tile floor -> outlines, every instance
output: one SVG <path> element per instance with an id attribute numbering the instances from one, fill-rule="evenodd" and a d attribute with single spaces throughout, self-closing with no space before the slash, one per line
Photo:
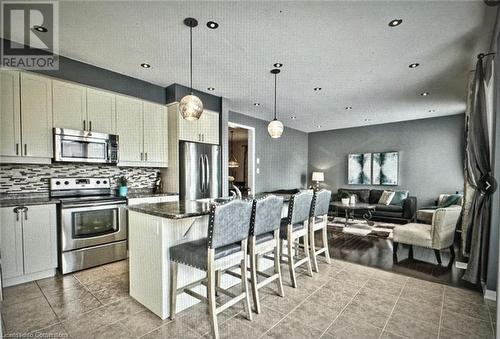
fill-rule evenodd
<path id="1" fill-rule="evenodd" d="M 284 274 L 285 284 L 285 297 L 281 298 L 274 293 L 275 285 L 270 285 L 262 290 L 263 313 L 254 316 L 252 323 L 246 320 L 241 303 L 219 315 L 221 338 L 438 338 L 493 338 L 495 313 L 494 303 L 485 302 L 480 293 L 416 279 L 381 270 L 335 260 L 330 265 L 320 264 L 320 273 L 311 278 L 301 273 L 298 278 L 299 289 L 288 287 L 288 274 Z M 163 321 L 128 296 L 128 271 L 127 260 L 69 275 L 46 279 L 5 289 L 5 297 L 2 316 L 7 333 L 20 335 L 29 333 L 38 336 L 85 338 L 188 338 L 209 337 L 210 329 L 206 306 L 199 304 L 179 314 L 175 321 Z"/>

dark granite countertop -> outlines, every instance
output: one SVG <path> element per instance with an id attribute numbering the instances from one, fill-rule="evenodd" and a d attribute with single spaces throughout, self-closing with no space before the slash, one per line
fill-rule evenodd
<path id="1" fill-rule="evenodd" d="M 0 207 L 5 207 L 26 206 L 33 205 L 56 204 L 60 202 L 60 199 L 51 198 L 48 194 L 42 193 L 13 193 L 11 194 L 0 194 Z"/>
<path id="2" fill-rule="evenodd" d="M 127 196 L 127 200 L 128 199 L 145 198 L 152 197 L 173 196 L 177 196 L 179 194 L 177 193 L 155 193 L 151 191 L 149 192 L 129 192 Z"/>
<path id="3" fill-rule="evenodd" d="M 127 209 L 131 211 L 147 214 L 170 219 L 179 219 L 199 216 L 208 215 L 210 211 L 210 202 L 188 201 L 177 201 L 175 202 L 152 203 L 144 204 L 140 204 L 132 206 L 128 206 Z"/>

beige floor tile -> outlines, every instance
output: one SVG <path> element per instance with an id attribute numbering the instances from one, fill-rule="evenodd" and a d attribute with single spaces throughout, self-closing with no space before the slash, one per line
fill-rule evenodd
<path id="1" fill-rule="evenodd" d="M 127 331 L 134 337 L 139 337 L 156 329 L 162 326 L 171 321 L 170 319 L 163 320 L 153 313 L 148 310 L 133 314 L 119 321 Z"/>
<path id="2" fill-rule="evenodd" d="M 464 289 L 447 286 L 445 288 L 445 298 L 462 302 L 473 303 L 477 304 L 484 305 L 485 303 L 483 295 L 479 292 Z"/>
<path id="3" fill-rule="evenodd" d="M 337 292 L 339 291 L 332 290 L 325 287 L 320 289 L 310 296 L 308 297 L 307 301 L 314 303 L 319 307 L 323 307 L 338 310 L 342 310 L 353 298 L 354 294 L 342 293 Z"/>
<path id="4" fill-rule="evenodd" d="M 444 285 L 437 283 L 426 281 L 419 279 L 413 278 L 409 278 L 406 283 L 406 287 L 409 289 L 416 290 L 421 290 L 425 292 L 428 294 L 436 296 L 440 296 L 444 293 L 445 285 Z"/>
<path id="5" fill-rule="evenodd" d="M 379 338 L 382 331 L 382 329 L 374 326 L 366 322 L 364 318 L 360 318 L 345 314 L 341 314 L 333 323 L 327 331 L 326 334 L 334 338 L 344 338 L 348 339 L 355 338 L 365 339 L 374 338 Z"/>
<path id="6" fill-rule="evenodd" d="M 3 290 L 4 299 L 2 302 L 4 306 L 25 302 L 29 300 L 42 297 L 43 295 L 38 285 L 34 282 L 26 283 L 10 287 L 8 287 Z"/>
<path id="7" fill-rule="evenodd" d="M 356 271 L 358 270 L 352 271 L 342 270 L 333 276 L 334 279 L 342 281 L 347 282 L 357 287 L 361 287 L 370 279 L 371 275 L 372 274 Z"/>
<path id="8" fill-rule="evenodd" d="M 78 338 L 85 337 L 102 327 L 112 324 L 114 321 L 113 317 L 102 307 L 97 309 L 96 309 L 80 315 L 66 321 L 62 322 L 62 325 L 69 335 L 73 338 Z"/>
<path id="9" fill-rule="evenodd" d="M 413 302 L 420 302 L 418 301 L 425 302 L 431 304 L 435 307 L 441 307 L 443 302 L 444 289 L 440 291 L 437 288 L 436 290 L 417 287 L 407 284 L 403 289 L 399 298 Z"/>
<path id="10" fill-rule="evenodd" d="M 61 324 L 62 323 L 57 323 L 57 324 L 38 330 L 32 333 L 33 336 L 39 338 L 65 338 L 69 336 L 65 329 L 64 328 Z"/>
<path id="11" fill-rule="evenodd" d="M 129 339 L 136 338 L 120 323 L 115 323 L 113 324 L 107 325 L 99 328 L 94 331 L 85 334 L 78 339 L 87 339 L 85 338 L 94 339 Z"/>
<path id="12" fill-rule="evenodd" d="M 321 336 L 322 332 L 316 329 L 310 327 L 290 317 L 286 317 L 274 327 L 269 330 L 266 334 L 267 338 L 283 339 L 296 338 L 318 338 Z"/>
<path id="13" fill-rule="evenodd" d="M 493 336 L 493 330 L 492 332 L 491 322 L 485 321 L 470 317 L 458 314 L 453 312 L 443 311 L 442 316 L 441 324 L 441 328 L 451 329 L 460 333 L 466 333 L 472 335 L 478 335 L 484 338 L 489 338 Z"/>
<path id="14" fill-rule="evenodd" d="M 464 301 L 459 300 L 455 298 L 451 298 L 445 295 L 444 302 L 444 310 L 457 313 L 464 315 L 481 319 L 481 320 L 490 321 L 490 313 L 487 304 L 472 303 Z"/>
<path id="15" fill-rule="evenodd" d="M 45 279 L 39 280 L 36 282 L 44 294 L 55 292 L 59 292 L 68 289 L 70 289 L 84 286 L 72 275 L 56 275 L 58 276 L 50 277 Z"/>
<path id="16" fill-rule="evenodd" d="M 86 285 L 91 283 L 97 280 L 99 280 L 110 276 L 108 272 L 106 270 L 104 266 L 100 266 L 98 267 L 92 268 L 75 273 L 73 276 L 77 279 L 83 284 Z"/>
<path id="17" fill-rule="evenodd" d="M 106 289 L 113 289 L 128 290 L 128 276 L 126 273 L 124 274 L 104 277 L 99 279 L 96 279 L 84 284 L 89 291 L 94 292 Z"/>
<path id="18" fill-rule="evenodd" d="M 414 317 L 403 314 L 392 314 L 389 320 L 385 329 L 389 332 L 398 335 L 411 338 L 437 338 L 438 336 L 439 323 L 435 323 L 423 322 L 415 319 Z"/>
<path id="19" fill-rule="evenodd" d="M 244 339 L 249 339 L 258 338 L 262 333 L 258 331 L 258 329 L 254 328 L 252 323 L 246 320 L 242 320 L 237 318 L 231 318 L 223 324 L 219 326 L 219 335 L 221 339 L 231 339 L 235 338 Z M 212 334 L 209 333 L 204 336 L 204 338 L 212 338 Z"/>
<path id="20" fill-rule="evenodd" d="M 177 319 L 176 319 L 145 335 L 140 338 L 149 339 L 155 339 L 159 338 L 166 339 L 180 338 L 185 339 L 193 339 L 198 338 L 201 336 L 195 332 L 190 329 L 183 323 Z"/>
<path id="21" fill-rule="evenodd" d="M 209 315 L 208 310 L 208 306 L 204 303 L 200 303 L 178 314 L 175 321 L 181 322 L 188 328 L 199 335 L 203 335 L 209 332 L 211 327 Z M 237 315 L 241 308 L 230 307 L 230 308 L 216 316 L 220 327 L 225 321 Z"/>
<path id="22" fill-rule="evenodd" d="M 65 289 L 54 289 L 42 292 L 43 293 L 51 305 L 69 303 L 70 301 L 83 298 L 91 293 L 82 285 L 79 284 Z"/>
<path id="23" fill-rule="evenodd" d="M 373 278 L 387 282 L 389 282 L 395 285 L 397 285 L 396 284 L 401 286 L 405 284 L 407 282 L 409 278 L 405 276 L 391 272 L 386 271 L 378 269 L 377 269 L 372 273 L 372 278 Z"/>
<path id="24" fill-rule="evenodd" d="M 440 317 L 441 313 L 441 308 L 431 304 L 421 301 L 410 301 L 403 299 L 399 299 L 397 302 L 393 312 L 393 314 L 399 315 L 399 314 L 414 318 L 416 320 L 431 323 L 439 326 Z"/>
<path id="25" fill-rule="evenodd" d="M 114 321 L 118 321 L 123 319 L 129 316 L 145 310 L 146 308 L 129 296 L 125 298 L 121 299 L 103 307 L 111 316 Z"/>
<path id="26" fill-rule="evenodd" d="M 360 291 L 346 307 L 342 314 L 343 315 L 356 319 L 363 319 L 368 323 L 376 327 L 383 328 L 396 302 L 396 298 L 391 296 L 373 293 L 361 293 Z"/>
<path id="27" fill-rule="evenodd" d="M 130 296 L 128 290 L 126 290 L 118 288 L 114 289 L 110 288 L 111 289 L 105 289 L 97 291 L 92 293 L 103 305 L 107 305 L 111 303 L 115 302 L 123 298 L 129 297 Z"/>
<path id="28" fill-rule="evenodd" d="M 2 318 L 5 324 L 5 333 L 16 333 L 25 334 L 58 323 L 58 319 L 52 310 L 49 304 L 43 296 L 37 298 L 31 299 L 25 302 L 9 305 L 2 308 Z"/>
<path id="29" fill-rule="evenodd" d="M 285 317 L 285 314 L 283 314 L 265 306 L 261 305 L 261 314 L 253 314 L 253 319 L 251 323 L 251 327 L 257 330 L 261 335 L 267 331 L 279 321 Z M 246 313 L 240 312 L 235 318 L 246 321 Z"/>
<path id="30" fill-rule="evenodd" d="M 60 301 L 51 301 L 50 304 L 57 317 L 62 321 L 73 318 L 97 308 L 101 307 L 103 305 L 90 293 L 85 291 L 85 294 L 80 295 L 78 298 L 67 301 L 64 300 Z"/>
<path id="31" fill-rule="evenodd" d="M 384 331 L 381 336 L 380 339 L 403 339 L 408 338 L 403 336 L 397 335 L 396 334 L 386 331 Z"/>
<path id="32" fill-rule="evenodd" d="M 315 301 L 311 301 L 307 300 L 307 301 L 299 305 L 294 311 L 289 314 L 289 317 L 296 320 L 298 323 L 305 324 L 322 332 L 325 331 L 336 318 L 340 313 L 342 311 L 342 307 L 318 307 L 318 305 Z M 336 305 L 333 302 L 332 305 Z"/>
<path id="33" fill-rule="evenodd" d="M 123 274 L 129 272 L 129 261 L 127 260 L 122 260 L 104 266 L 106 271 L 112 275 L 116 275 Z"/>
<path id="34" fill-rule="evenodd" d="M 494 338 L 493 334 L 489 337 L 487 336 L 485 337 L 478 334 L 474 334 L 461 332 L 446 328 L 441 328 L 439 338 L 442 339 L 481 339 Z"/>

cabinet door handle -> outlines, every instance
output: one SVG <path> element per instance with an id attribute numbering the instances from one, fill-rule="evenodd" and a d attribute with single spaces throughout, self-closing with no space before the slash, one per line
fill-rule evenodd
<path id="1" fill-rule="evenodd" d="M 83 120 L 83 130 L 86 130 L 86 120 Z"/>
<path id="2" fill-rule="evenodd" d="M 19 221 L 19 212 L 21 208 L 19 207 L 15 207 L 13 210 L 14 213 L 16 213 L 16 221 Z"/>
<path id="3" fill-rule="evenodd" d="M 16 143 L 16 155 L 19 155 L 19 143 Z"/>
<path id="4" fill-rule="evenodd" d="M 27 155 L 28 151 L 27 153 L 27 144 L 24 144 L 24 155 Z"/>
<path id="5" fill-rule="evenodd" d="M 89 131 L 92 131 L 92 121 L 89 121 Z"/>
<path id="6" fill-rule="evenodd" d="M 27 214 L 28 210 L 28 207 L 24 207 L 23 209 L 24 215 L 24 219 L 27 220 L 28 220 L 28 212 Z"/>
<path id="7" fill-rule="evenodd" d="M 141 151 L 140 156 L 141 161 L 143 161 L 143 154 Z"/>
<path id="8" fill-rule="evenodd" d="M 145 156 L 145 161 L 149 160 L 148 159 L 148 154 L 146 151 Z"/>

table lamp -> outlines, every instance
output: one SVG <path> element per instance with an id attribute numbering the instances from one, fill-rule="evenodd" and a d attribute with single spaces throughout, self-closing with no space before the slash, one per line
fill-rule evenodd
<path id="1" fill-rule="evenodd" d="M 322 172 L 313 172 L 312 175 L 312 181 L 316 183 L 315 185 L 315 189 L 318 190 L 319 190 L 319 183 L 324 181 L 324 173 Z"/>

